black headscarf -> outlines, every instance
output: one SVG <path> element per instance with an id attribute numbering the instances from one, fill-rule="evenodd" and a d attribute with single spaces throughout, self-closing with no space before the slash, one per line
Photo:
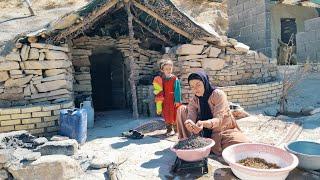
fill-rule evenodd
<path id="1" fill-rule="evenodd" d="M 200 109 L 200 120 L 204 121 L 205 120 L 212 119 L 213 117 L 208 101 L 212 93 L 216 88 L 215 87 L 210 85 L 209 77 L 208 76 L 205 72 L 201 71 L 198 71 L 198 72 L 190 74 L 188 78 L 188 82 L 190 82 L 192 80 L 199 80 L 203 82 L 205 91 L 204 92 L 203 96 L 199 97 L 198 95 L 197 98 L 199 99 Z M 212 134 L 212 130 L 210 129 L 204 128 L 203 131 L 203 136 L 206 137 L 210 138 Z"/>

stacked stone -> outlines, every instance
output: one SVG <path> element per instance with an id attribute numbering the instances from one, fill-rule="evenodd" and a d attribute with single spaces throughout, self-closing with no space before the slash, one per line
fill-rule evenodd
<path id="1" fill-rule="evenodd" d="M 140 48 L 139 45 L 140 41 L 138 40 L 134 40 L 133 42 L 134 46 L 134 50 L 135 66 L 136 76 L 140 77 L 136 79 L 139 85 L 139 79 L 150 79 L 154 73 L 155 69 L 155 65 L 157 61 L 161 56 L 160 52 L 149 50 L 145 50 Z M 129 39 L 128 37 L 121 37 L 117 40 L 116 45 L 117 49 L 119 49 L 123 54 L 123 56 L 127 61 L 130 54 L 130 50 Z"/>
<path id="2" fill-rule="evenodd" d="M 127 69 L 127 74 L 130 74 L 131 69 L 130 68 L 129 60 L 130 50 L 129 38 L 125 36 L 117 38 L 117 40 L 110 37 L 89 37 L 86 36 L 73 40 L 72 61 L 75 71 L 75 77 L 74 88 L 75 96 L 76 100 L 80 102 L 87 98 L 91 96 L 92 92 L 90 69 L 90 65 L 89 56 L 95 51 L 99 51 L 99 49 L 103 51 L 107 51 L 107 49 L 113 49 L 115 48 L 121 52 L 124 59 Z M 151 83 L 153 75 L 157 68 L 156 64 L 157 60 L 161 58 L 161 53 L 154 51 L 141 49 L 139 46 L 140 40 L 133 40 L 135 66 L 134 69 L 136 73 L 136 80 L 138 87 L 141 84 Z M 139 107 L 142 107 L 143 96 L 138 96 Z M 128 99 L 132 98 L 129 91 L 126 95 Z"/>
<path id="3" fill-rule="evenodd" d="M 183 99 L 187 101 L 190 97 L 188 86 L 187 78 L 190 73 L 200 70 L 204 70 L 209 76 L 212 83 L 217 86 L 231 86 L 247 84 L 256 84 L 270 82 L 276 80 L 277 74 L 277 65 L 269 61 L 269 58 L 262 54 L 254 51 L 250 51 L 248 46 L 238 42 L 234 39 L 228 39 L 225 43 L 221 43 L 218 45 L 211 44 L 203 40 L 195 40 L 190 44 L 185 44 L 178 47 L 175 54 L 178 55 L 177 63 L 179 68 L 178 70 L 182 84 Z"/>
<path id="4" fill-rule="evenodd" d="M 58 118 L 59 120 L 59 113 L 61 109 L 66 109 L 74 107 L 73 102 L 69 101 L 64 103 L 51 105 L 31 106 L 27 107 L 19 107 L 0 109 L 0 133 L 5 132 L 17 130 L 28 130 L 31 134 L 40 135 L 47 135 L 56 134 L 59 129 Z"/>
<path id="5" fill-rule="evenodd" d="M 57 103 L 70 100 L 72 99 L 72 64 L 69 57 L 69 49 L 66 47 L 61 47 L 39 43 L 23 44 L 18 43 L 16 48 L 1 61 L 0 62 L 0 107 L 6 107 L 42 103 L 46 104 L 51 103 Z"/>

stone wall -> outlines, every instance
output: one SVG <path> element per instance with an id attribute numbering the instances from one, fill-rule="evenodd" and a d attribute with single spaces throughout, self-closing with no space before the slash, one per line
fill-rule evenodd
<path id="1" fill-rule="evenodd" d="M 87 36 L 76 39 L 73 40 L 72 58 L 72 62 L 75 69 L 75 80 L 74 84 L 75 100 L 80 102 L 87 98 L 90 98 L 92 91 L 90 69 L 90 62 L 89 58 L 92 54 L 104 52 L 111 51 L 115 49 L 121 52 L 124 62 L 127 68 L 128 77 L 131 72 L 129 61 L 129 41 L 128 37 L 119 37 L 118 39 L 114 39 L 110 37 L 85 37 Z M 134 40 L 134 53 L 135 65 L 134 69 L 136 73 L 135 80 L 138 86 L 146 84 L 151 84 L 152 80 L 154 74 L 157 69 L 156 62 L 161 58 L 161 54 L 156 51 L 140 49 L 139 45 L 140 41 L 138 40 Z M 125 99 L 131 99 L 131 94 L 129 82 L 127 80 L 126 84 L 128 90 L 126 96 L 128 97 Z M 143 102 L 143 96 L 138 96 L 138 102 Z M 139 104 L 139 107 L 142 107 L 142 104 Z M 132 104 L 129 101 L 128 104 Z"/>
<path id="2" fill-rule="evenodd" d="M 74 107 L 73 102 L 65 102 L 65 103 L 50 105 L 46 105 L 30 106 L 24 107 L 4 108 L 0 109 L 0 133 L 5 132 L 21 130 L 26 130 L 35 135 L 47 135 L 56 134 L 59 129 L 59 113 L 61 109 L 65 109 Z"/>
<path id="3" fill-rule="evenodd" d="M 297 47 L 297 51 L 298 61 L 300 62 L 304 62 L 307 60 L 310 62 L 320 62 L 320 17 L 308 20 L 305 21 L 305 32 L 301 32 L 296 35 Z"/>
<path id="4" fill-rule="evenodd" d="M 281 94 L 282 84 L 281 82 L 272 82 L 268 83 L 260 84 L 244 85 L 234 86 L 218 87 L 221 89 L 227 94 L 228 98 L 229 101 L 240 104 L 242 107 L 246 108 L 250 108 L 261 107 L 272 104 L 276 102 L 280 99 Z"/>
<path id="5" fill-rule="evenodd" d="M 221 45 L 220 46 L 210 45 L 205 42 L 197 41 L 193 41 L 192 44 L 185 44 L 178 47 L 176 51 L 177 59 L 177 68 L 176 73 L 181 80 L 183 99 L 186 103 L 191 96 L 192 98 L 188 84 L 187 79 L 190 73 L 200 70 L 204 70 L 208 75 L 213 85 L 224 87 L 227 86 L 232 86 L 254 84 L 261 84 L 276 81 L 278 74 L 277 66 L 267 57 L 262 53 L 258 53 L 254 51 L 250 51 L 244 44 L 240 43 L 233 39 L 228 39 L 229 44 Z"/>
<path id="6" fill-rule="evenodd" d="M 69 48 L 37 43 L 25 44 L 17 43 L 15 48 L 5 57 L 0 58 L 0 108 L 33 104 L 51 104 L 72 100 L 72 83 L 73 79 L 72 74 L 72 64 L 69 57 Z"/>
<path id="7" fill-rule="evenodd" d="M 228 36 L 236 39 L 239 41 L 244 43 L 248 45 L 253 49 L 263 53 L 271 58 L 272 53 L 271 48 L 271 11 L 270 13 L 271 4 L 270 0 L 228 0 L 228 4 L 229 28 Z"/>

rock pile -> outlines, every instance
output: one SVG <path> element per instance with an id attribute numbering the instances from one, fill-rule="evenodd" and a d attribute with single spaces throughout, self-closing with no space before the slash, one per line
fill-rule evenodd
<path id="1" fill-rule="evenodd" d="M 79 147 L 76 141 L 72 139 L 67 139 L 59 137 L 51 138 L 58 141 L 48 141 L 45 137 L 36 138 L 25 131 L 17 131 L 13 132 L 0 134 L 0 179 L 23 179 L 27 180 L 42 179 L 52 180 L 59 179 L 74 179 L 72 178 L 82 179 L 78 177 L 85 177 L 85 172 L 90 167 L 97 169 L 105 168 L 110 162 L 107 160 L 99 160 L 101 161 L 94 160 L 94 157 L 89 157 L 88 155 L 78 154 L 77 151 Z"/>
<path id="2" fill-rule="evenodd" d="M 6 107 L 30 104 L 49 103 L 57 103 L 72 99 L 72 83 L 73 79 L 72 74 L 72 64 L 69 57 L 69 48 L 65 47 L 61 47 L 45 44 L 37 43 L 25 44 L 17 43 L 15 49 L 4 58 L 4 60 L 0 61 L 0 107 Z"/>

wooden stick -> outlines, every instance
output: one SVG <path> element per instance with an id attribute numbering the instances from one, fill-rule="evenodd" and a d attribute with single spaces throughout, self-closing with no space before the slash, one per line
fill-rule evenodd
<path id="1" fill-rule="evenodd" d="M 160 34 L 159 33 L 154 31 L 138 19 L 137 17 L 133 16 L 133 20 L 145 29 L 161 40 L 171 46 L 174 46 L 174 44 L 168 40 L 166 38 L 164 35 Z"/>
<path id="2" fill-rule="evenodd" d="M 135 75 L 136 73 L 134 59 L 134 50 L 133 44 L 134 38 L 133 23 L 132 25 L 133 16 L 131 12 L 130 5 L 132 4 L 129 2 L 125 2 L 125 5 L 128 16 L 128 21 L 129 37 L 130 51 L 129 55 L 130 71 L 130 75 L 129 80 L 131 88 L 132 100 L 133 117 L 136 119 L 139 117 L 138 108 L 137 98 L 137 94 L 135 80 Z"/>
<path id="3" fill-rule="evenodd" d="M 24 0 L 26 4 L 31 15 L 31 16 L 35 16 L 35 14 L 31 6 L 31 4 L 29 0 Z"/>
<path id="4" fill-rule="evenodd" d="M 90 17 L 85 21 L 77 25 L 71 27 L 67 29 L 58 36 L 61 37 L 56 39 L 58 40 L 62 38 L 65 37 L 66 37 L 71 34 L 77 31 L 90 23 L 93 23 L 99 16 L 103 14 L 118 3 L 118 0 L 111 0 L 110 2 L 106 4 Z"/>
<path id="5" fill-rule="evenodd" d="M 193 36 L 188 33 L 184 31 L 178 27 L 174 25 L 168 21 L 164 19 L 154 12 L 148 8 L 134 0 L 133 1 L 133 3 L 135 6 L 136 7 L 150 15 L 159 21 L 173 30 L 179 34 L 181 34 L 182 35 L 190 40 L 194 39 L 193 38 Z"/>

